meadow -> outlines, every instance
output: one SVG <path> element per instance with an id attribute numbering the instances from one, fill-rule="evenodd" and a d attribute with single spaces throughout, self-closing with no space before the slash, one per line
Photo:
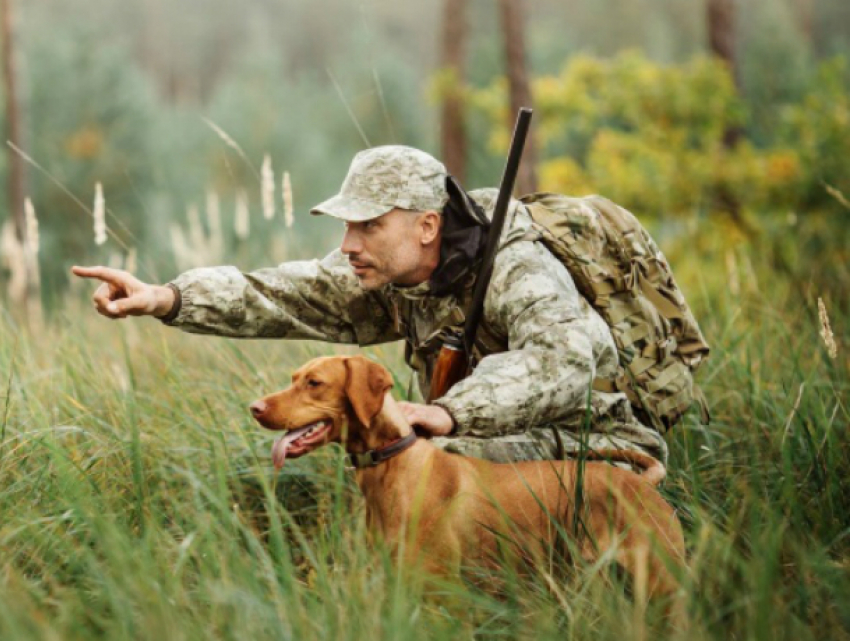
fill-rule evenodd
<path id="1" fill-rule="evenodd" d="M 253 423 L 246 405 L 261 395 L 286 386 L 292 370 L 315 355 L 358 350 L 312 343 L 255 342 L 188 336 L 148 318 L 111 322 L 94 313 L 85 288 L 73 295 L 39 328 L 29 326 L 10 308 L 0 312 L 0 638 L 5 640 L 84 639 L 434 639 L 449 638 L 620 639 L 850 639 L 850 409 L 849 405 L 850 209 L 828 214 L 766 216 L 756 219 L 756 236 L 744 234 L 722 216 L 693 217 L 679 222 L 675 236 L 659 237 L 713 350 L 698 376 L 712 407 L 712 423 L 705 427 L 691 414 L 669 435 L 670 469 L 662 492 L 676 506 L 686 528 L 690 570 L 684 588 L 691 628 L 686 632 L 670 631 L 654 612 L 638 617 L 627 589 L 604 564 L 544 569 L 520 579 L 505 569 L 500 594 L 488 594 L 470 583 L 445 583 L 438 597 L 396 570 L 385 553 L 367 542 L 361 499 L 338 449 L 330 448 L 288 464 L 276 476 L 270 458 L 272 436 Z M 393 370 L 401 398 L 410 380 L 397 344 L 365 350 Z"/>

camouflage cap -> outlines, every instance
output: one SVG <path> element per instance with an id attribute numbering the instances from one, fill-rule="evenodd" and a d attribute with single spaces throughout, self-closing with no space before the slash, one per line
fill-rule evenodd
<path id="1" fill-rule="evenodd" d="M 372 148 L 360 152 L 354 157 L 339 194 L 315 206 L 310 212 L 315 215 L 325 214 L 348 221 L 357 222 L 373 219 L 397 208 L 421 211 L 432 210 L 440 212 L 448 199 L 445 183 L 448 172 L 444 165 L 427 153 L 407 146 L 390 145 Z"/>

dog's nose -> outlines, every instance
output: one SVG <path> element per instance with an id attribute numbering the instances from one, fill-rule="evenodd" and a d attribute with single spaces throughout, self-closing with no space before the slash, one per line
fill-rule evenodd
<path id="1" fill-rule="evenodd" d="M 259 418 L 261 416 L 267 411 L 267 405 L 264 401 L 260 401 L 256 401 L 249 406 L 250 411 L 255 418 Z"/>

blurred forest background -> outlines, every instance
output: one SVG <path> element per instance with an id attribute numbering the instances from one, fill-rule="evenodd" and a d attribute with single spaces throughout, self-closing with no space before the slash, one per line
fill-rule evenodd
<path id="1" fill-rule="evenodd" d="M 725 215 L 733 235 L 751 237 L 764 216 L 786 219 L 816 211 L 846 212 L 840 194 L 850 194 L 850 4 L 844 0 L 571 0 L 563 2 L 459 0 L 408 4 L 387 0 L 254 0 L 238 3 L 221 0 L 3 0 L 4 113 L 6 144 L 0 166 L 6 196 L 0 203 L 0 225 L 5 221 L 1 276 L 14 301 L 26 287 L 21 265 L 29 265 L 30 297 L 42 298 L 50 311 L 68 286 L 68 265 L 97 263 L 136 268 L 142 278 L 161 281 L 188 267 L 225 261 L 250 268 L 286 259 L 319 255 L 335 245 L 342 231 L 331 221 L 305 219 L 308 207 L 337 191 L 353 153 L 366 146 L 389 143 L 416 145 L 443 158 L 469 189 L 497 184 L 517 101 L 535 106 L 534 141 L 520 189 L 602 194 L 637 212 L 659 234 L 694 216 Z M 98 246 L 91 226 L 96 184 L 101 182 L 110 239 Z M 38 277 L 26 248 L 26 197 L 38 222 Z M 276 217 L 263 216 L 262 174 L 274 180 Z M 290 229 L 283 217 L 282 176 L 287 174 L 296 222 Z"/>

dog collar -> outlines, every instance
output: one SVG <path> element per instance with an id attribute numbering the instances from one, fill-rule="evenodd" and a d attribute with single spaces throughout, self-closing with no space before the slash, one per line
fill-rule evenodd
<path id="1" fill-rule="evenodd" d="M 360 453 L 350 453 L 348 457 L 353 467 L 358 469 L 375 466 L 401 453 L 413 445 L 417 441 L 417 436 L 415 432 L 411 432 L 410 434 L 384 447 Z"/>

